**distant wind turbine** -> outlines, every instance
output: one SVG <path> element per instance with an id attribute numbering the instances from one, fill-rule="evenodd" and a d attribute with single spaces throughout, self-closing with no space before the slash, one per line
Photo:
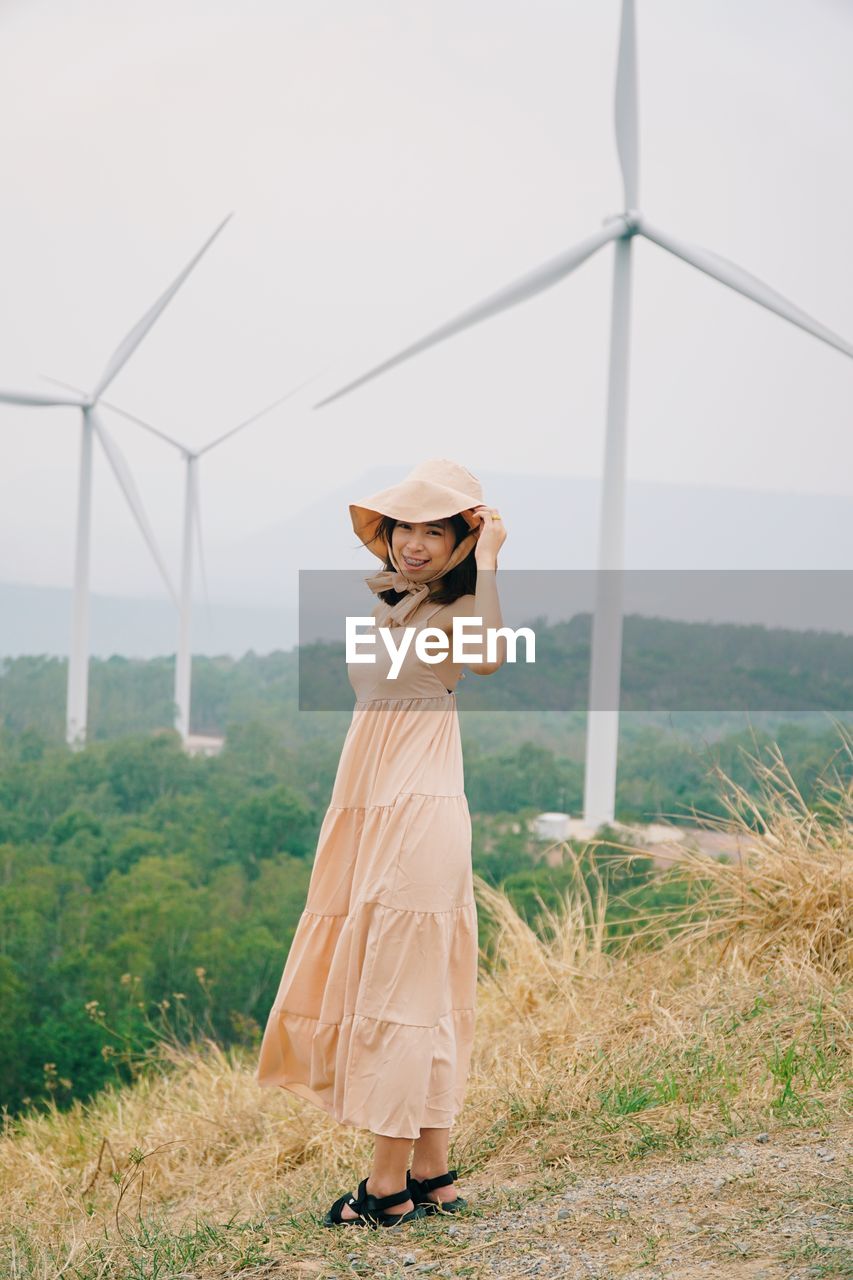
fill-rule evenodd
<path id="1" fill-rule="evenodd" d="M 101 400 L 102 405 L 161 439 L 179 451 L 185 465 L 183 523 L 180 587 L 178 600 L 179 623 L 174 685 L 175 727 L 185 743 L 190 733 L 191 693 L 191 622 L 194 566 L 193 543 L 195 539 L 204 594 L 208 598 L 200 515 L 198 463 L 203 456 L 244 430 L 293 397 L 319 375 L 312 375 L 254 414 L 200 448 L 194 449 L 134 414 L 107 400 Z M 76 391 L 70 384 L 49 379 L 57 385 Z"/>
<path id="2" fill-rule="evenodd" d="M 107 431 L 96 410 L 103 395 L 207 250 L 233 215 L 229 214 L 170 285 L 130 331 L 114 352 L 93 392 L 62 395 L 0 390 L 0 403 L 34 407 L 75 406 L 81 410 L 82 421 L 71 639 L 67 689 L 66 740 L 70 746 L 84 746 L 87 728 L 89 642 L 89 588 L 93 439 L 97 437 L 173 601 L 178 605 L 178 597 L 161 554 L 130 469 L 117 443 Z"/>
<path id="3" fill-rule="evenodd" d="M 639 166 L 635 15 L 633 0 L 623 0 L 615 95 L 615 133 L 624 186 L 624 211 L 604 219 L 602 228 L 559 255 L 469 309 L 318 402 L 315 409 L 327 405 L 418 354 L 491 317 L 533 297 L 561 281 L 606 244 L 614 242 L 614 253 L 608 398 L 598 545 L 598 568 L 593 619 L 583 819 L 592 828 L 613 820 L 615 811 L 622 642 L 626 437 L 631 291 L 631 253 L 633 236 L 641 235 L 706 274 L 852 358 L 853 345 L 739 266 L 711 251 L 690 244 L 653 225 L 639 209 Z"/>

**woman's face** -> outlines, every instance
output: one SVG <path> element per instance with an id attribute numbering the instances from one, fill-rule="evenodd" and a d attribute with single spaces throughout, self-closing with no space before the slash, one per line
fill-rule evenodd
<path id="1" fill-rule="evenodd" d="M 396 521 L 392 533 L 392 548 L 395 559 L 405 573 L 415 579 L 430 577 L 441 570 L 450 558 L 455 546 L 452 523 L 448 518 L 432 522 L 411 524 L 404 521 Z"/>

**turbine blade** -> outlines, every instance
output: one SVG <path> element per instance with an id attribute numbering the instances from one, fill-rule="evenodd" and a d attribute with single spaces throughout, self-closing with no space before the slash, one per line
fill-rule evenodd
<path id="1" fill-rule="evenodd" d="M 207 444 L 197 451 L 198 457 L 216 447 L 227 439 L 236 434 L 260 419 L 279 405 L 289 400 L 301 390 L 319 377 L 321 373 L 316 373 L 302 381 L 284 394 L 248 418 Z"/>
<path id="2" fill-rule="evenodd" d="M 812 317 L 764 282 L 731 261 L 707 249 L 687 243 L 653 226 L 642 217 L 638 227 L 639 232 L 647 238 L 720 282 L 754 301 L 847 355 L 853 358 L 853 345 Z"/>
<path id="3" fill-rule="evenodd" d="M 86 397 L 86 393 L 84 389 L 79 387 L 75 384 L 43 374 L 39 374 L 40 381 L 41 380 L 71 392 L 80 397 L 81 402 L 85 401 Z"/>
<path id="4" fill-rule="evenodd" d="M 623 177 L 625 209 L 636 209 L 639 203 L 638 184 L 639 149 L 638 144 L 638 102 L 637 79 L 636 36 L 634 0 L 623 0 L 615 93 L 614 114 L 617 147 Z"/>
<path id="5" fill-rule="evenodd" d="M 116 405 L 106 400 L 101 400 L 100 404 L 139 426 L 170 444 L 183 451 L 188 452 L 181 442 L 147 422 Z M 69 390 L 76 391 L 81 390 L 74 385 L 46 375 L 39 375 L 46 381 Z"/>
<path id="6" fill-rule="evenodd" d="M 128 463 L 118 445 L 108 432 L 96 414 L 91 412 L 93 426 L 110 465 L 123 492 L 133 515 L 174 603 L 178 607 L 178 596 L 170 577 Z"/>
<path id="7" fill-rule="evenodd" d="M 453 319 L 315 404 L 314 409 L 323 407 L 414 356 L 478 323 L 524 302 L 556 284 L 574 270 L 605 244 L 624 235 L 626 230 L 624 220 L 617 218 L 569 249 Z"/>
<path id="8" fill-rule="evenodd" d="M 96 401 L 120 371 L 204 254 L 223 229 L 233 215 L 229 214 L 222 222 L 172 283 L 130 331 L 114 352 L 103 374 L 92 395 L 92 400 Z"/>
<path id="9" fill-rule="evenodd" d="M 81 407 L 84 402 L 83 397 L 73 398 L 69 396 L 60 397 L 56 395 L 0 390 L 0 403 L 27 406 L 70 406 Z"/>
<path id="10" fill-rule="evenodd" d="M 152 434 L 185 453 L 192 452 L 175 438 L 132 413 L 107 400 L 100 400 L 100 406 L 108 409 Z"/>

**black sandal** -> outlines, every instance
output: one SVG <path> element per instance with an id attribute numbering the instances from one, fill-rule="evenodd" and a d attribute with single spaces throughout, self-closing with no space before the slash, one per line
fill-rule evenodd
<path id="1" fill-rule="evenodd" d="M 457 1195 L 454 1200 L 446 1202 L 438 1202 L 430 1199 L 427 1194 L 431 1190 L 444 1186 L 450 1186 L 457 1178 L 457 1169 L 451 1169 L 447 1173 L 430 1178 L 419 1180 L 411 1177 L 410 1171 L 407 1171 L 407 1183 L 413 1203 L 417 1207 L 426 1207 L 428 1213 L 439 1212 L 455 1212 L 468 1207 L 468 1202 L 462 1197 Z"/>
<path id="2" fill-rule="evenodd" d="M 329 1227 L 340 1225 L 367 1227 L 374 1229 L 378 1227 L 391 1227 L 400 1223 L 427 1216 L 429 1212 L 423 1205 L 415 1204 L 413 1209 L 401 1214 L 390 1214 L 383 1211 L 389 1207 L 401 1203 L 412 1198 L 409 1186 L 401 1191 L 382 1197 L 377 1197 L 366 1191 L 367 1177 L 359 1183 L 357 1198 L 346 1192 L 335 1201 L 323 1219 L 322 1226 Z M 344 1218 L 340 1215 L 345 1204 L 357 1212 L 359 1216 L 352 1218 Z"/>

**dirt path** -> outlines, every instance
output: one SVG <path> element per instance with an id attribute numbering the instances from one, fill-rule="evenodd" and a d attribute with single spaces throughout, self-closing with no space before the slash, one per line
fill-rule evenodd
<path id="1" fill-rule="evenodd" d="M 345 1268 L 326 1260 L 299 1264 L 278 1274 L 329 1278 L 357 1274 L 387 1277 L 429 1275 L 442 1278 L 525 1277 L 554 1280 L 808 1280 L 853 1277 L 850 1208 L 852 1134 L 835 1130 L 828 1136 L 811 1131 L 776 1131 L 767 1141 L 736 1141 L 707 1156 L 646 1157 L 641 1163 L 519 1179 L 502 1186 L 469 1175 L 463 1189 L 473 1211 L 459 1220 L 448 1215 L 400 1228 L 399 1243 L 386 1232 L 370 1232 L 352 1243 Z"/>

